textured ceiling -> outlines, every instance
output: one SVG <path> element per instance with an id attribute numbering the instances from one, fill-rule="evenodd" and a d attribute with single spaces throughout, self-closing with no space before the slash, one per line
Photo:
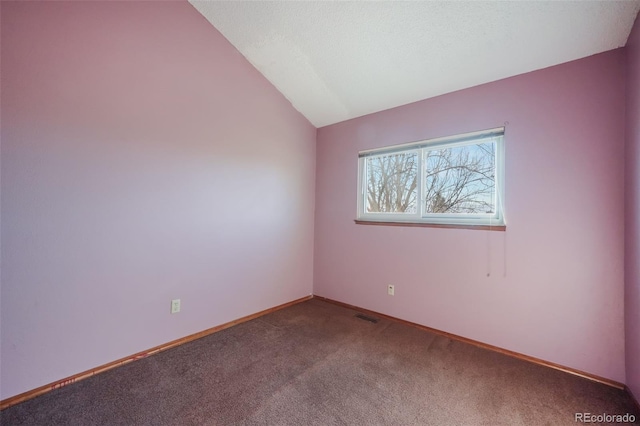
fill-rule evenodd
<path id="1" fill-rule="evenodd" d="M 610 1 L 373 1 L 369 2 L 315 1 L 190 1 L 199 10 L 316 128 L 389 108 L 580 58 L 624 46 L 640 6 L 640 0 Z"/>

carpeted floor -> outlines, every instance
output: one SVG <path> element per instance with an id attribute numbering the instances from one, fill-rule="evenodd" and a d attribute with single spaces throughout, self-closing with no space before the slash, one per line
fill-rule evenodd
<path id="1" fill-rule="evenodd" d="M 9 408 L 0 413 L 2 425 L 387 425 L 576 425 L 575 413 L 610 414 L 632 413 L 640 420 L 640 415 L 625 392 L 551 369 L 529 363 L 384 319 L 375 324 L 355 317 L 354 311 L 315 299 L 302 303 L 98 375 Z"/>

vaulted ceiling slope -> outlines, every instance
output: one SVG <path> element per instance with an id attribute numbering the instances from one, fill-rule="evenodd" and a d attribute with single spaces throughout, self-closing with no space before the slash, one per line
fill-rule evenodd
<path id="1" fill-rule="evenodd" d="M 310 1 L 190 1 L 316 128 L 382 110 L 577 59 L 624 46 L 640 7 L 640 0 L 577 1 Z"/>

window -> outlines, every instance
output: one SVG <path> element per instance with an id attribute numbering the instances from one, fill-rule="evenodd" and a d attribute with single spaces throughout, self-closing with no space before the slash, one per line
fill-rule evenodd
<path id="1" fill-rule="evenodd" d="M 504 128 L 490 130 L 359 152 L 358 199 L 358 210 L 357 223 L 422 224 L 468 227 L 479 227 L 483 229 L 504 229 Z"/>

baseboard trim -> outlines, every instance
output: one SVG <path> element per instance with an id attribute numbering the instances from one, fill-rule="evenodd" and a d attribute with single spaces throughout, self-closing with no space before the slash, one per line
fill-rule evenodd
<path id="1" fill-rule="evenodd" d="M 314 298 L 340 306 L 370 315 L 381 317 L 417 328 L 455 340 L 503 354 L 514 358 L 551 368 L 616 388 L 630 392 L 625 385 L 616 381 L 602 377 L 589 373 L 523 354 L 457 335 L 415 323 L 363 308 L 323 297 L 314 295 Z"/>
<path id="2" fill-rule="evenodd" d="M 0 401 L 0 410 L 4 409 L 36 397 L 48 392 L 68 385 L 123 365 L 158 353 L 195 340 L 228 328 L 257 318 L 265 315 L 291 306 L 311 299 L 314 296 L 310 295 L 247 316 L 189 335 L 132 355 L 65 378 L 60 380 L 17 395 Z"/>

